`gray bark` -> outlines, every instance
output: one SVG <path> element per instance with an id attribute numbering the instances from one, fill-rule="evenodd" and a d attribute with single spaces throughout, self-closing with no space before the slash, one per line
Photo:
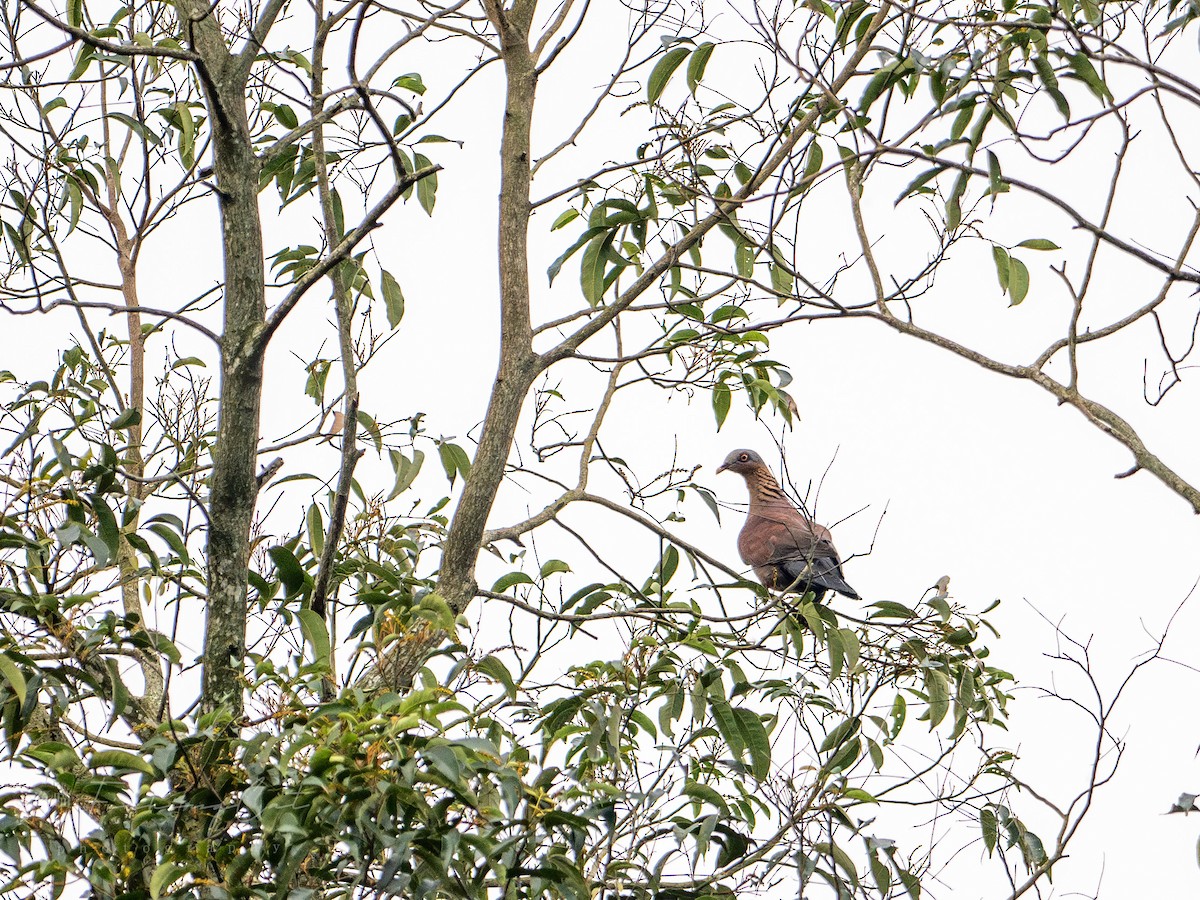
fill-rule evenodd
<path id="1" fill-rule="evenodd" d="M 224 708 L 237 719 L 243 703 L 243 660 L 245 656 L 249 538 L 257 491 L 255 474 L 261 401 L 264 343 L 261 338 L 265 320 L 264 262 L 258 196 L 258 164 L 250 138 L 244 90 L 250 62 L 231 53 L 207 3 L 191 1 L 180 5 L 181 14 L 190 16 L 184 31 L 201 60 L 197 65 L 207 98 L 213 133 L 213 168 L 221 215 L 225 294 L 221 358 L 220 412 L 210 485 L 207 559 L 209 588 L 202 666 L 202 713 Z"/>

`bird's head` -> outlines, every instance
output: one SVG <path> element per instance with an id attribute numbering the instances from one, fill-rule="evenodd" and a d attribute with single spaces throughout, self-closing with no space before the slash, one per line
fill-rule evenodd
<path id="1" fill-rule="evenodd" d="M 718 467 L 717 472 L 730 471 L 740 474 L 745 475 L 759 467 L 765 466 L 763 459 L 754 451 L 747 449 L 737 449 L 728 454 L 723 463 Z"/>

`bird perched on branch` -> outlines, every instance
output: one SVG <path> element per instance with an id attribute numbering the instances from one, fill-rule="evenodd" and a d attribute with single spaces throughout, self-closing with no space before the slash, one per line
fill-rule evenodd
<path id="1" fill-rule="evenodd" d="M 803 593 L 812 590 L 818 603 L 829 589 L 853 599 L 860 599 L 858 594 L 844 579 L 839 558 L 828 529 L 809 520 L 786 496 L 762 458 L 752 450 L 740 449 L 731 452 L 716 472 L 733 471 L 743 476 L 749 491 L 749 508 L 747 518 L 738 538 L 738 549 L 743 562 L 752 567 L 761 584 L 772 590 Z"/>

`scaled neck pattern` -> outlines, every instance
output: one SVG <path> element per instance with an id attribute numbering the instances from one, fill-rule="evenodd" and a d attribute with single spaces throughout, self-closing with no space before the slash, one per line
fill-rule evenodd
<path id="1" fill-rule="evenodd" d="M 796 509 L 768 469 L 762 467 L 755 469 L 747 475 L 747 483 L 750 497 L 749 514 L 767 517 L 770 511 L 785 511 L 792 514 Z"/>

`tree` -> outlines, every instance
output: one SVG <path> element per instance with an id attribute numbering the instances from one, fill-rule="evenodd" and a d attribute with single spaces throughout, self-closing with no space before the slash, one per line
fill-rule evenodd
<path id="1" fill-rule="evenodd" d="M 6 794 L 0 837 L 8 892 L 245 896 L 722 896 L 823 882 L 837 896 L 918 896 L 952 850 L 899 843 L 871 829 L 927 806 L 956 814 L 1021 896 L 1051 875 L 1107 773 L 1109 704 L 1096 699 L 1096 760 L 1086 787 L 1044 844 L 1029 823 L 1001 731 L 1013 677 L 989 657 L 985 613 L 953 603 L 945 587 L 861 607 L 771 596 L 684 533 L 687 513 L 721 508 L 690 454 L 658 475 L 606 451 L 607 420 L 622 403 L 661 404 L 664 391 L 708 395 L 719 427 L 739 396 L 755 413 L 791 423 L 790 372 L 769 354 L 772 333 L 810 320 L 870 319 L 1048 391 L 1131 449 L 1137 464 L 1200 509 L 1194 489 L 1147 448 L 1124 418 L 1079 391 L 1077 352 L 1184 304 L 1190 242 L 1166 260 L 1114 232 L 1109 219 L 1140 104 L 1191 102 L 1195 89 L 1162 64 L 1195 13 L 1167 6 L 1014 4 L 961 11 L 939 4 L 734 4 L 727 10 L 663 0 L 626 4 L 626 34 L 612 40 L 613 10 L 584 2 L 323 3 L 20 3 L 4 10 L 6 170 L 4 307 L 13 315 L 75 315 L 72 342 L 43 380 L 7 372 L 0 704 L 9 759 L 28 783 Z M 476 440 L 435 436 L 439 410 L 396 409 L 362 387 L 408 325 L 395 249 L 433 214 L 453 135 L 432 131 L 500 67 L 505 87 L 497 161 L 498 365 Z M 954 249 L 982 244 L 1014 305 L 1030 293 L 1029 252 L 1059 250 L 1043 231 L 1010 242 L 985 236 L 1018 192 L 1049 202 L 1090 235 L 1078 281 L 1060 269 L 1074 313 L 1034 366 L 1008 364 L 915 322 Z M 1078 212 L 1021 153 L 1044 139 L 1078 155 L 1110 125 L 1121 150 L 1102 213 Z M 1163 289 L 1134 311 L 1087 332 L 1084 302 L 1105 252 L 1128 256 L 1162 276 Z M 577 119 L 548 141 L 534 135 L 536 88 L 600 54 L 611 67 Z M 281 335 L 299 319 L 318 329 L 331 320 L 304 366 L 309 411 L 268 395 L 263 373 L 286 355 Z M 869 227 L 883 193 L 930 225 L 931 252 L 886 256 Z M 846 226 L 859 242 L 854 257 L 807 258 L 803 241 L 814 208 L 831 234 Z M 574 149 L 606 131 L 630 144 L 596 167 Z M 162 257 L 176 270 L 160 300 L 144 302 L 144 277 Z M 272 442 L 259 424 L 265 403 L 289 419 L 289 436 Z M 435 453 L 456 495 L 444 498 L 423 463 Z M 556 242 L 545 295 L 533 276 L 548 239 Z M 1172 378 L 1182 378 L 1184 360 L 1160 328 Z M 836 191 L 845 203 L 840 220 L 814 198 Z M 591 662 L 578 649 L 595 637 L 604 650 Z M 340 448 L 335 467 L 322 467 L 324 444 Z M 124 322 L 119 334 L 95 324 L 109 314 Z M 189 630 L 204 631 L 195 670 Z"/>

